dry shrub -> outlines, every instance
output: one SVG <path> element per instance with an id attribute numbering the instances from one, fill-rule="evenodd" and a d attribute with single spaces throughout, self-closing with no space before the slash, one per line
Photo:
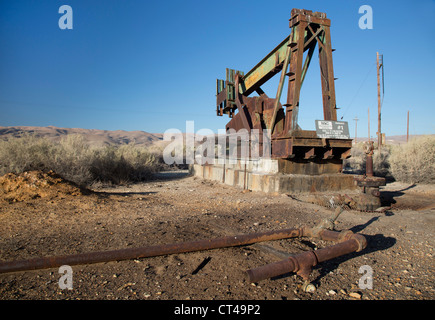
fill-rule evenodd
<path id="1" fill-rule="evenodd" d="M 146 180 L 150 178 L 153 172 L 157 171 L 157 162 L 155 156 L 149 152 L 144 148 L 129 144 L 130 145 L 123 145 L 118 147 L 110 146 L 94 150 L 93 160 L 91 164 L 90 171 L 96 181 L 113 183 L 114 184 L 124 184 L 130 182 L 134 182 Z"/>
<path id="2" fill-rule="evenodd" d="M 72 181 L 80 185 L 87 185 L 93 182 L 95 178 L 89 170 L 89 166 L 94 156 L 94 150 L 89 147 L 83 136 L 74 134 L 72 135 L 68 135 L 62 138 L 59 143 L 54 146 L 54 151 L 52 156 L 46 163 L 46 170 L 53 170 L 67 180 Z"/>
<path id="3" fill-rule="evenodd" d="M 6 141 L 0 141 L 0 174 L 13 173 L 17 174 L 27 171 L 39 170 L 47 172 L 52 170 L 65 179 L 82 186 L 87 186 L 97 183 L 123 184 L 124 183 L 142 181 L 150 178 L 152 173 L 159 169 L 155 156 L 142 147 L 131 145 L 96 147 L 90 147 L 82 135 L 68 135 L 64 137 L 57 143 L 50 140 L 32 135 L 26 135 L 19 138 L 12 138 Z"/>
<path id="4" fill-rule="evenodd" d="M 362 174 L 365 172 L 366 160 L 366 156 L 364 151 L 364 147 L 363 143 L 359 143 L 355 145 L 354 145 L 351 150 L 351 157 L 348 159 L 344 160 L 343 165 L 345 171 L 349 171 L 350 173 L 357 174 Z"/>
<path id="5" fill-rule="evenodd" d="M 40 138 L 26 133 L 22 138 L 13 138 L 7 141 L 0 141 L 0 172 L 2 175 L 10 172 L 15 173 L 20 173 L 25 171 L 40 170 L 45 170 L 44 164 L 48 162 L 53 157 L 55 144 L 44 138 Z"/>
<path id="6" fill-rule="evenodd" d="M 411 139 L 408 143 L 399 145 L 389 145 L 385 146 L 379 151 L 375 149 L 373 157 L 373 169 L 376 176 L 391 178 L 397 181 L 409 183 L 435 183 L 435 135 L 429 136 L 422 136 Z M 366 159 L 363 142 L 353 146 L 350 159 L 345 160 L 344 167 L 348 173 L 361 174 L 365 173 Z"/>
<path id="7" fill-rule="evenodd" d="M 380 152 L 376 149 L 373 155 L 373 171 L 375 176 L 384 177 L 389 177 L 391 176 L 389 159 L 391 152 L 391 146 L 387 145 L 381 148 Z"/>
<path id="8" fill-rule="evenodd" d="M 391 173 L 396 180 L 399 181 L 411 183 L 435 183 L 435 136 L 423 136 L 411 139 L 408 143 L 392 147 L 391 153 L 389 159 Z"/>
<path id="9" fill-rule="evenodd" d="M 366 170 L 366 162 L 367 156 L 365 152 L 365 147 L 364 142 L 360 142 L 353 146 L 351 152 L 351 158 L 344 160 L 344 166 L 345 170 L 351 173 L 356 174 L 365 174 Z M 390 150 L 390 146 L 384 146 L 381 151 L 375 150 L 373 156 L 373 171 L 375 176 L 386 177 L 390 177 L 390 167 L 389 162 Z"/>

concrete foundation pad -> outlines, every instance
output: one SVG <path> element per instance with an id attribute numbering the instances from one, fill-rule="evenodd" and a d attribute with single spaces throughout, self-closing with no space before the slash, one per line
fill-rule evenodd
<path id="1" fill-rule="evenodd" d="M 353 175 L 337 173 L 317 175 L 287 174 L 278 172 L 278 163 L 270 159 L 266 159 L 269 161 L 259 161 L 218 164 L 214 165 L 205 165 L 195 164 L 190 166 L 190 171 L 193 175 L 209 180 L 217 181 L 229 185 L 254 191 L 260 191 L 268 193 L 324 192 L 350 190 L 355 190 L 358 188 Z"/>

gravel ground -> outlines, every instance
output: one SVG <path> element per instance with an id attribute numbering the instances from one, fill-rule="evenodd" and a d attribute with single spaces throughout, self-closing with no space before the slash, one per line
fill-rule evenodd
<path id="1" fill-rule="evenodd" d="M 0 300 L 11 300 L 244 300 L 431 300 L 435 298 L 434 268 L 435 188 L 428 186 L 413 186 L 392 182 L 382 189 L 382 197 L 385 205 L 391 205 L 391 209 L 381 212 L 362 212 L 347 210 L 340 215 L 335 226 L 336 231 L 347 229 L 367 235 L 368 245 L 363 251 L 346 255 L 320 264 L 313 269 L 310 279 L 316 290 L 306 293 L 302 287 L 304 282 L 300 276 L 291 273 L 256 283 L 249 283 L 245 275 L 246 270 L 281 260 L 278 253 L 295 253 L 324 247 L 330 243 L 306 238 L 272 241 L 263 244 L 138 259 L 72 266 L 72 290 L 60 289 L 59 282 L 62 276 L 57 268 L 0 274 Z M 5 192 L 0 197 L 0 261 L 6 261 L 171 243 L 303 226 L 312 226 L 333 213 L 333 209 L 304 201 L 305 195 L 251 192 L 189 176 L 184 172 L 162 173 L 151 182 L 111 188 L 102 188 L 88 192 L 81 192 L 62 181 L 43 183 L 52 191 L 27 198 L 21 189 L 20 195 Z M 372 271 L 372 282 L 365 280 L 368 271 Z M 48 176 L 39 176 L 39 180 L 48 180 Z"/>

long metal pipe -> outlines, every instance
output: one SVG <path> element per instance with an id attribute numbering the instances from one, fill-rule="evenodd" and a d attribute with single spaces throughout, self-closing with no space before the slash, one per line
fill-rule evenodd
<path id="1" fill-rule="evenodd" d="M 0 262 L 0 273 L 4 273 L 31 270 L 59 267 L 63 265 L 77 265 L 97 263 L 141 258 L 206 250 L 229 247 L 247 245 L 259 242 L 277 240 L 298 237 L 302 235 L 304 229 L 292 228 L 290 229 L 285 229 L 245 235 L 227 236 L 218 238 L 170 244 L 160 245 L 105 251 L 60 256 L 37 258 L 24 260 L 5 262 Z"/>

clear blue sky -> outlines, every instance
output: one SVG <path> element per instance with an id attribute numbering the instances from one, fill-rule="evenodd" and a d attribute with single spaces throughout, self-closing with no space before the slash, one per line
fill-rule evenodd
<path id="1" fill-rule="evenodd" d="M 376 51 L 384 55 L 385 73 L 385 95 L 382 112 L 382 131 L 389 135 L 406 134 L 406 112 L 410 110 L 410 134 L 435 134 L 434 108 L 435 100 L 435 44 L 433 33 L 435 2 L 431 0 L 397 1 L 344 0 L 340 1 L 325 1 L 185 0 L 181 1 L 97 0 L 0 0 L 0 126 L 52 126 L 112 130 L 140 130 L 160 133 L 173 127 L 185 132 L 185 121 L 195 120 L 195 131 L 205 127 L 216 131 L 228 122 L 228 116 L 216 117 L 215 112 L 215 79 L 224 79 L 226 67 L 247 72 L 289 34 L 288 20 L 292 8 L 302 8 L 326 13 L 332 22 L 331 30 L 336 82 L 338 117 L 349 122 L 350 132 L 353 137 L 356 123 L 352 119 L 358 116 L 358 136 L 367 136 L 367 111 L 370 107 L 371 135 L 375 136 L 377 125 Z M 301 92 L 299 123 L 303 129 L 314 130 L 314 119 L 322 119 L 321 86 L 316 54 Z M 59 7 L 66 4 L 73 8 L 73 30 L 62 30 L 58 27 Z M 361 5 L 370 5 L 373 9 L 373 30 L 363 30 L 358 27 L 359 15 L 358 10 Z M 276 96 L 276 79 L 263 88 L 270 97 Z"/>

